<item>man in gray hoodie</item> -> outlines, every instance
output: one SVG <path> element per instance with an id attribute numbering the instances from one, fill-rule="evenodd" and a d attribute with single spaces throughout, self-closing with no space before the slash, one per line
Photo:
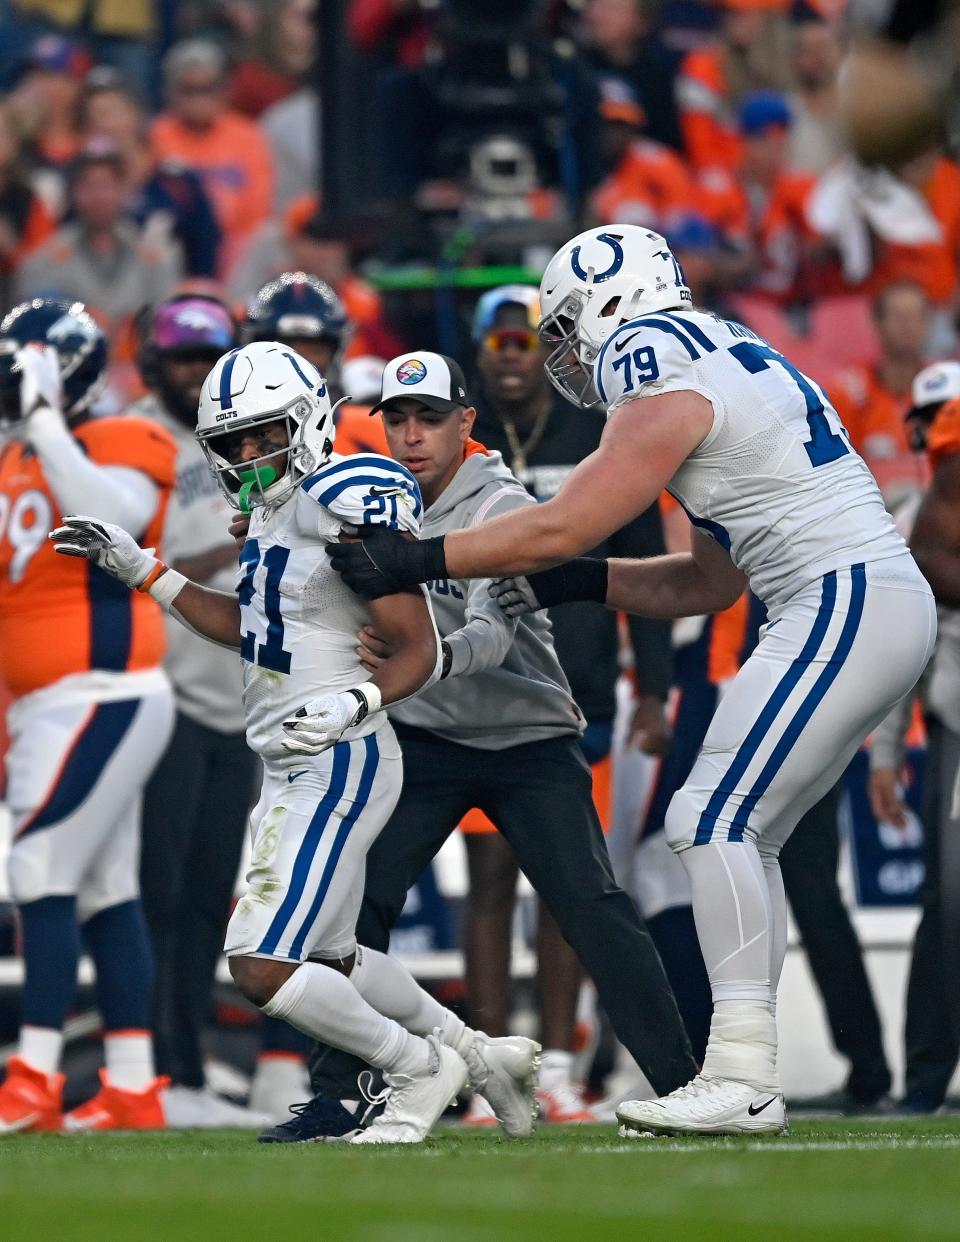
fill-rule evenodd
<path id="1" fill-rule="evenodd" d="M 671 1090 L 695 1071 L 689 1041 L 655 947 L 631 899 L 615 883 L 592 795 L 591 773 L 577 742 L 584 722 L 555 655 L 549 621 L 540 614 L 511 620 L 489 598 L 486 580 L 441 580 L 427 583 L 442 640 L 443 674 L 438 684 L 391 709 L 391 719 L 404 752 L 404 785 L 396 810 L 367 857 L 365 895 L 356 933 L 361 944 L 385 950 L 410 888 L 469 809 L 483 809 L 511 845 L 526 876 L 551 911 L 596 987 L 616 1032 L 658 1093 Z M 391 454 L 417 478 L 425 506 L 423 533 L 428 536 L 477 524 L 518 507 L 536 503 L 501 460 L 470 437 L 475 417 L 458 363 L 444 356 L 425 351 L 392 359 L 385 367 L 381 399 L 371 413 L 382 413 Z M 355 1098 L 359 1062 L 342 1052 L 320 1048 L 313 1062 L 313 1084 L 319 1095 L 288 1122 L 261 1136 L 264 1141 L 304 1141 L 355 1128 L 357 1118 L 338 1101 Z M 373 632 L 365 628 L 359 639 L 362 656 L 372 669 L 387 652 Z M 376 523 L 378 505 L 390 503 L 372 490 L 369 520 Z"/>

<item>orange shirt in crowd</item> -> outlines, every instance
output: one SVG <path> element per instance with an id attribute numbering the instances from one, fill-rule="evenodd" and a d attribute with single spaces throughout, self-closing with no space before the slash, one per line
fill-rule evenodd
<path id="1" fill-rule="evenodd" d="M 935 468 L 943 458 L 960 453 L 960 399 L 954 399 L 947 402 L 938 410 L 927 434 L 927 448 L 931 467 Z"/>
<path id="2" fill-rule="evenodd" d="M 23 444 L 11 441 L 0 451 L 0 680 L 12 697 L 19 697 L 72 675 L 92 670 L 133 671 L 157 667 L 163 656 L 165 644 L 163 613 L 147 594 L 133 592 L 89 562 L 57 555 L 46 534 L 63 521 L 36 455 Z M 162 499 L 142 539 L 143 546 L 159 546 L 175 473 L 176 443 L 166 431 L 149 420 L 133 417 L 93 419 L 73 432 L 92 462 L 139 469 L 158 485 Z"/>
<path id="3" fill-rule="evenodd" d="M 805 244 L 817 237 L 806 221 L 806 202 L 816 182 L 816 177 L 803 174 L 781 173 L 768 193 L 746 186 L 739 178 L 727 177 L 704 199 L 710 221 L 729 239 L 751 245 L 756 255 L 759 270 L 750 286 L 750 293 L 788 302 L 798 296 L 797 281 Z"/>
<path id="4" fill-rule="evenodd" d="M 871 290 L 879 290 L 894 280 L 904 279 L 913 281 L 922 286 L 936 305 L 946 305 L 953 302 L 960 273 L 957 262 L 960 255 L 960 165 L 946 158 L 940 158 L 936 162 L 926 183 L 918 188 L 941 227 L 943 234 L 941 242 L 910 246 L 881 242 L 869 286 Z"/>
<path id="5" fill-rule="evenodd" d="M 688 158 L 696 171 L 718 166 L 734 172 L 742 162 L 743 146 L 729 98 L 723 65 L 723 56 L 721 48 L 713 47 L 691 52 L 683 59 L 677 84 L 677 96 L 680 126 Z"/>
<path id="6" fill-rule="evenodd" d="M 926 458 L 912 449 L 908 442 L 904 417 L 911 404 L 910 393 L 896 394 L 885 387 L 873 366 L 862 366 L 843 373 L 830 385 L 828 394 L 849 433 L 854 446 L 870 468 L 888 505 L 892 507 L 927 487 L 930 473 Z"/>
<path id="7" fill-rule="evenodd" d="M 154 123 L 152 134 L 153 150 L 158 160 L 170 160 L 184 165 L 197 174 L 211 199 L 229 249 L 235 248 L 238 242 L 269 217 L 273 205 L 274 175 L 272 155 L 267 141 L 255 123 L 235 113 L 225 111 L 209 129 L 202 132 L 190 130 L 170 114 L 162 114 Z"/>
<path id="8" fill-rule="evenodd" d="M 624 222 L 642 222 L 654 227 L 662 223 L 670 215 L 692 210 L 697 206 L 695 189 L 692 179 L 680 157 L 665 145 L 646 138 L 633 140 L 619 164 L 597 189 L 593 198 L 594 211 L 601 223 Z"/>

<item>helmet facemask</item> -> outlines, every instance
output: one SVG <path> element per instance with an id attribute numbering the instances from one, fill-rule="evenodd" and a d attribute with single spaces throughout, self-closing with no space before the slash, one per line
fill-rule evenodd
<path id="1" fill-rule="evenodd" d="M 583 338 L 580 325 L 590 299 L 604 292 L 602 288 L 589 285 L 583 290 L 573 289 L 559 308 L 541 320 L 537 331 L 542 342 L 554 347 L 544 364 L 547 375 L 554 387 L 566 398 L 583 409 L 593 409 L 603 403 L 595 381 L 595 364 L 602 345 Z M 609 298 L 610 306 L 605 306 L 600 314 L 610 319 L 609 334 L 633 316 L 636 296 L 627 299 Z"/>
<path id="2" fill-rule="evenodd" d="M 232 422 L 228 427 L 197 431 L 197 437 L 220 489 L 232 507 L 247 513 L 258 507 L 279 505 L 292 494 L 302 479 L 320 467 L 332 452 L 332 442 L 327 431 L 333 425 L 327 409 L 301 395 L 287 407 Z M 232 462 L 225 452 L 226 441 L 253 429 L 278 423 L 285 426 L 287 442 L 242 463 Z"/>

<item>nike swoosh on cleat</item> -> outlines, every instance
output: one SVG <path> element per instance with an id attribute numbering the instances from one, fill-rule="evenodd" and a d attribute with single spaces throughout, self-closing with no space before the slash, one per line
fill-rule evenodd
<path id="1" fill-rule="evenodd" d="M 91 1116 L 87 1116 L 80 1121 L 65 1122 L 64 1128 L 68 1130 L 79 1131 L 95 1128 L 100 1122 L 113 1120 L 111 1114 L 105 1111 L 102 1111 Z"/>
<path id="2" fill-rule="evenodd" d="M 641 333 L 635 332 L 629 336 L 617 342 L 614 347 L 614 352 L 619 352 L 631 341 L 638 335 Z"/>
<path id="3" fill-rule="evenodd" d="M 773 1096 L 758 1107 L 756 1107 L 752 1104 L 748 1106 L 748 1114 L 751 1116 L 756 1116 L 767 1108 L 777 1100 L 778 1096 Z"/>
<path id="4" fill-rule="evenodd" d="M 10 1123 L 0 1122 L 0 1134 L 7 1133 L 14 1133 L 29 1127 L 40 1119 L 42 1113 L 38 1112 L 20 1118 L 14 1123 Z"/>

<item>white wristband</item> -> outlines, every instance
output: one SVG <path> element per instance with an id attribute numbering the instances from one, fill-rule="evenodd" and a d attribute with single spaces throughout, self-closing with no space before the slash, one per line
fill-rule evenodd
<path id="1" fill-rule="evenodd" d="M 169 612 L 174 601 L 189 580 L 182 574 L 169 568 L 161 574 L 146 591 L 158 603 L 165 612 Z"/>
<path id="2" fill-rule="evenodd" d="M 364 700 L 366 704 L 366 715 L 369 715 L 380 710 L 382 705 L 382 695 L 380 689 L 373 682 L 367 682 L 355 687 L 350 688 L 352 692 L 361 696 Z"/>

